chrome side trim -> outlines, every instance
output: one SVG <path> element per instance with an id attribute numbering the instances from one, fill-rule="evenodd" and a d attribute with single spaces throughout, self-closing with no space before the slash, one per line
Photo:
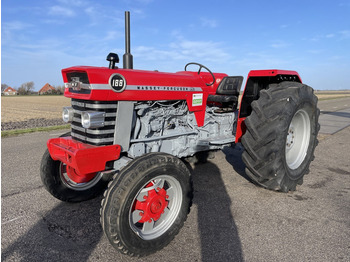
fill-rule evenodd
<path id="1" fill-rule="evenodd" d="M 69 82 L 64 84 L 65 86 L 65 88 L 73 88 L 75 90 L 87 89 L 91 89 L 91 85 L 89 84 L 87 84 L 79 82 L 76 82 L 72 81 L 74 82 Z"/>
<path id="2" fill-rule="evenodd" d="M 133 91 L 137 90 L 142 91 L 170 91 L 189 92 L 199 92 L 203 91 L 201 87 L 193 87 L 173 86 L 158 86 L 138 85 L 127 85 L 125 89 L 125 90 L 129 91 Z M 113 90 L 109 84 L 92 84 L 90 85 L 92 90 Z"/>

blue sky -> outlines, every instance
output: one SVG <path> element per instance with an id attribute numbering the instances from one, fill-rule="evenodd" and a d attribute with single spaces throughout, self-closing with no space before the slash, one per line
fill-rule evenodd
<path id="1" fill-rule="evenodd" d="M 124 11 L 131 11 L 131 51 L 134 57 L 134 68 L 172 72 L 181 71 L 187 62 L 198 62 L 204 64 L 213 71 L 246 77 L 251 69 L 286 69 L 298 71 L 303 81 L 315 89 L 350 89 L 348 78 L 350 74 L 350 0 L 314 1 L 307 0 L 273 1 L 241 1 L 125 0 L 106 1 L 80 0 L 1 0 L 1 82 L 17 88 L 24 82 L 33 81 L 37 91 L 47 82 L 53 85 L 63 85 L 61 69 L 75 65 L 109 66 L 106 57 L 109 52 L 117 52 L 121 59 L 124 52 Z"/>

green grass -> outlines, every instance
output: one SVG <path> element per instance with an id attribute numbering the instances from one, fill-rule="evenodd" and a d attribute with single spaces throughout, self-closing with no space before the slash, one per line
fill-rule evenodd
<path id="1" fill-rule="evenodd" d="M 19 135 L 27 133 L 30 133 L 44 131 L 49 131 L 65 129 L 69 129 L 70 127 L 70 125 L 62 125 L 58 126 L 42 127 L 35 128 L 23 129 L 14 130 L 4 131 L 1 132 L 1 137 L 7 137 Z"/>

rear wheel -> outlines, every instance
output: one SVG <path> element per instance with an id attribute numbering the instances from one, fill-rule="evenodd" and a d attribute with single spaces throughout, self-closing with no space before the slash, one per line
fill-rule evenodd
<path id="1" fill-rule="evenodd" d="M 182 227 L 187 217 L 191 203 L 192 189 L 189 170 L 181 160 L 173 156 L 162 153 L 151 153 L 134 160 L 127 165 L 115 178 L 111 183 L 105 193 L 105 197 L 102 202 L 101 211 L 101 222 L 105 233 L 111 244 L 120 252 L 132 256 L 143 256 L 157 251 L 164 247 L 172 240 Z"/>
<path id="2" fill-rule="evenodd" d="M 243 160 L 246 165 L 246 173 L 253 181 L 266 188 L 286 192 L 290 190 L 295 190 L 297 184 L 302 184 L 304 175 L 308 173 L 310 163 L 314 158 L 314 152 L 315 148 L 318 143 L 317 136 L 319 129 L 318 119 L 319 115 L 319 110 L 317 107 L 317 98 L 313 93 L 313 89 L 308 86 L 293 82 L 283 82 L 279 84 L 271 84 L 267 90 L 261 90 L 259 99 L 252 102 L 252 114 L 246 118 L 245 123 L 247 129 L 242 138 L 242 144 L 245 150 L 242 156 Z"/>

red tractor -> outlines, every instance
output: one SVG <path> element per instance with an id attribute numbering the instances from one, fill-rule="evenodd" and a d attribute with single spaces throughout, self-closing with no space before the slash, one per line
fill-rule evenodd
<path id="1" fill-rule="evenodd" d="M 192 193 L 191 175 L 183 159 L 190 157 L 202 157 L 211 152 L 241 142 L 244 148 L 243 158 L 248 176 L 257 184 L 268 189 L 286 192 L 295 190 L 297 184 L 302 184 L 304 175 L 308 173 L 310 163 L 313 159 L 319 130 L 317 100 L 312 88 L 303 84 L 297 72 L 282 70 L 254 70 L 249 73 L 239 109 L 238 103 L 243 77 L 211 72 L 204 64 L 188 63 L 182 72 L 170 73 L 154 71 L 134 70 L 129 39 L 129 13 L 126 11 L 126 52 L 123 57 L 123 70 L 115 66 L 119 61 L 118 55 L 111 53 L 107 56 L 110 68 L 81 66 L 62 69 L 65 86 L 65 96 L 71 99 L 71 106 L 63 109 L 63 120 L 71 125 L 71 132 L 62 137 L 51 139 L 47 142 L 48 149 L 43 156 L 41 164 L 41 178 L 47 190 L 55 197 L 63 201 L 74 202 L 88 200 L 104 192 L 101 209 L 101 221 L 104 232 L 112 245 L 120 252 L 133 256 L 144 256 L 163 248 L 174 238 L 184 224 L 191 205 Z M 188 71 L 189 66 L 196 67 L 196 71 Z"/>

